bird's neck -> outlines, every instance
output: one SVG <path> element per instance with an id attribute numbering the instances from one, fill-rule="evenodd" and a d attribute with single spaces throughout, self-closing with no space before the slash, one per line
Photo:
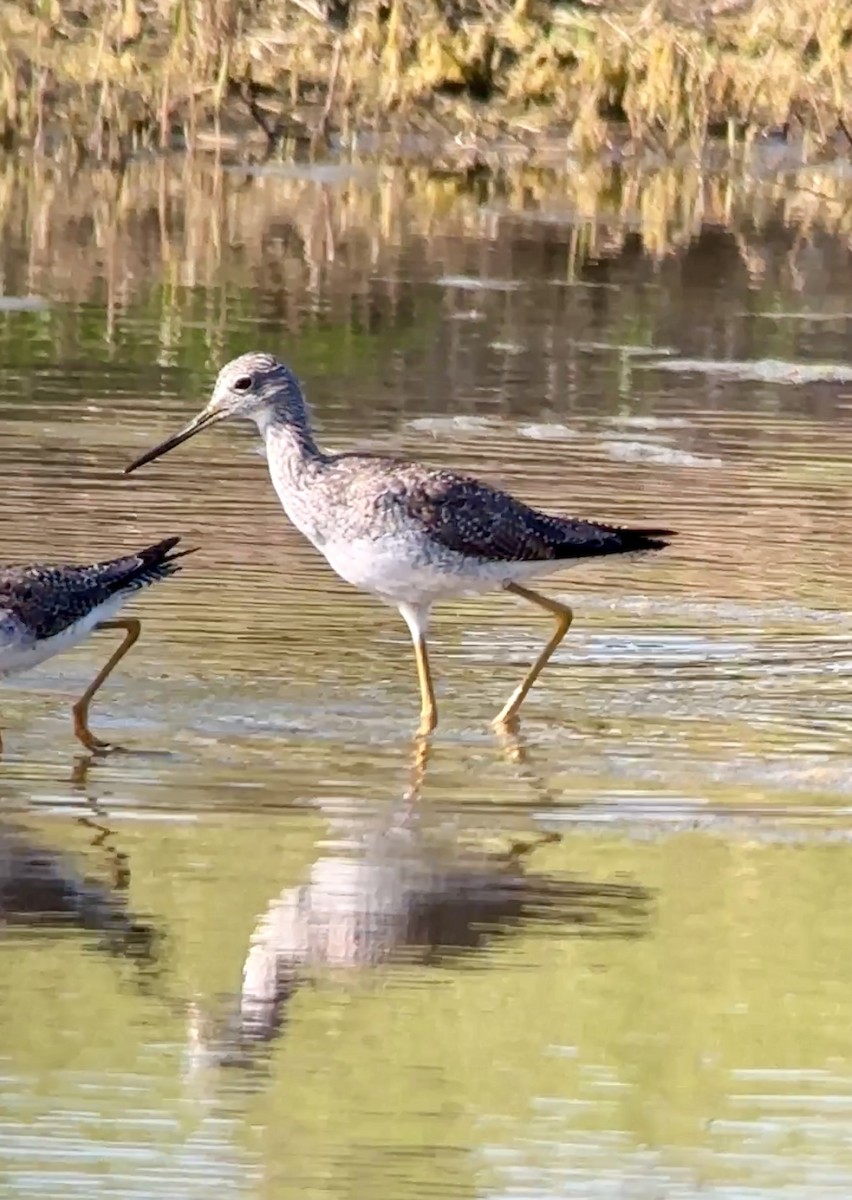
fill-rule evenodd
<path id="1" fill-rule="evenodd" d="M 286 414 L 271 408 L 257 416 L 257 426 L 265 442 L 270 472 L 277 488 L 283 487 L 286 491 L 297 490 L 321 472 L 327 458 L 316 445 L 307 412 L 302 413 L 296 420 L 291 409 Z"/>

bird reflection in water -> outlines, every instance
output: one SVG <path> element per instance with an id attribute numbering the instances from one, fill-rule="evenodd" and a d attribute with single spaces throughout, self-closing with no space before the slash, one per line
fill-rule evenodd
<path id="1" fill-rule="evenodd" d="M 79 869 L 72 856 L 43 843 L 30 829 L 5 820 L 0 823 L 0 930 L 20 934 L 28 930 L 38 937 L 75 928 L 95 937 L 89 945 L 100 953 L 132 962 L 134 969 L 134 983 L 146 992 L 157 971 L 162 945 L 161 931 L 153 924 L 131 912 L 127 907 L 126 894 L 130 879 L 129 857 L 116 847 L 112 830 L 85 816 L 78 821 L 91 832 L 92 853 L 104 863 L 103 880 Z"/>
<path id="2" fill-rule="evenodd" d="M 641 884 L 603 882 L 528 871 L 529 857 L 543 843 L 561 840 L 551 832 L 508 843 L 504 851 L 464 850 L 446 829 L 441 837 L 438 821 L 421 796 L 429 757 L 429 744 L 419 738 L 413 755 L 411 784 L 401 800 L 384 810 L 330 818 L 336 852 L 318 856 L 305 883 L 285 889 L 271 900 L 254 929 L 243 970 L 238 1012 L 225 1022 L 226 1031 L 212 1035 L 211 1022 L 195 1010 L 195 1062 L 258 1065 L 260 1049 L 282 1029 L 289 1000 L 303 983 L 329 972 L 396 964 L 437 966 L 486 952 L 518 931 L 548 928 L 555 936 L 636 937 L 645 931 L 651 895 Z M 510 757 L 528 769 L 523 746 L 514 739 Z"/>

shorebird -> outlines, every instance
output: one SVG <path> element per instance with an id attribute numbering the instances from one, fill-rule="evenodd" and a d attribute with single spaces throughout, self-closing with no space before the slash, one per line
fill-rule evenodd
<path id="1" fill-rule="evenodd" d="M 493 722 L 499 727 L 512 728 L 525 697 L 572 624 L 573 612 L 565 605 L 521 584 L 590 557 L 661 550 L 672 531 L 647 528 L 623 528 L 544 513 L 475 478 L 402 460 L 362 453 L 326 454 L 315 443 L 302 387 L 292 370 L 272 355 L 256 352 L 242 355 L 221 368 L 208 405 L 182 429 L 125 467 L 125 475 L 166 453 L 203 430 L 230 417 L 253 420 L 264 440 L 271 479 L 286 515 L 345 581 L 397 608 L 408 625 L 414 645 L 421 698 L 420 735 L 432 732 L 438 720 L 427 647 L 429 614 L 436 601 L 502 588 L 539 606 L 555 617 L 556 630 Z"/>
<path id="2" fill-rule="evenodd" d="M 139 637 L 141 626 L 137 618 L 115 618 L 115 614 L 134 593 L 181 570 L 176 560 L 194 551 L 171 552 L 181 539 L 172 537 L 130 555 L 90 565 L 48 565 L 40 564 L 0 566 L 0 677 L 18 674 L 79 643 L 94 631 L 117 629 L 125 631 L 122 642 L 72 708 L 75 735 L 90 752 L 104 751 L 112 747 L 93 735 L 87 721 L 92 698 Z"/>

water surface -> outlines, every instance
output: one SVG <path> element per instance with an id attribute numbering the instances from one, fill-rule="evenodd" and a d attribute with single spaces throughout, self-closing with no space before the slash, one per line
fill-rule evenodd
<path id="1" fill-rule="evenodd" d="M 178 533 L 200 548 L 183 573 L 139 597 L 144 636 L 96 701 L 92 727 L 131 751 L 90 763 L 71 739 L 69 708 L 108 652 L 108 634 L 0 689 L 6 752 L 1 764 L 0 1192 L 12 1196 L 485 1197 L 827 1197 L 852 1189 L 852 1012 L 847 890 L 852 772 L 852 558 L 849 251 L 841 216 L 807 206 L 808 187 L 750 178 L 529 176 L 461 179 L 374 164 L 334 174 L 172 161 L 69 180 L 10 165 L 0 192 L 0 434 L 3 559 L 91 560 Z M 546 585 L 576 608 L 575 626 L 527 701 L 521 741 L 497 741 L 488 726 L 548 632 L 541 615 L 508 597 L 486 597 L 437 610 L 432 649 L 442 719 L 427 762 L 415 758 L 416 675 L 402 619 L 341 583 L 281 515 L 250 427 L 222 427 L 126 479 L 120 468 L 199 409 L 222 362 L 252 347 L 283 355 L 303 378 L 324 446 L 401 452 L 479 473 L 556 512 L 677 528 L 678 542 L 650 560 L 585 564 Z"/>

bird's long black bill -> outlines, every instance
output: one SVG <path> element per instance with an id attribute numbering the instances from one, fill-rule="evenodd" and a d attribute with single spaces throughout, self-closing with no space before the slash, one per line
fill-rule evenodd
<path id="1" fill-rule="evenodd" d="M 179 432 L 150 449 L 124 468 L 124 474 L 130 474 L 138 468 L 160 457 L 211 425 L 223 419 L 224 414 L 216 411 L 210 412 L 205 410 L 195 418 Z"/>

